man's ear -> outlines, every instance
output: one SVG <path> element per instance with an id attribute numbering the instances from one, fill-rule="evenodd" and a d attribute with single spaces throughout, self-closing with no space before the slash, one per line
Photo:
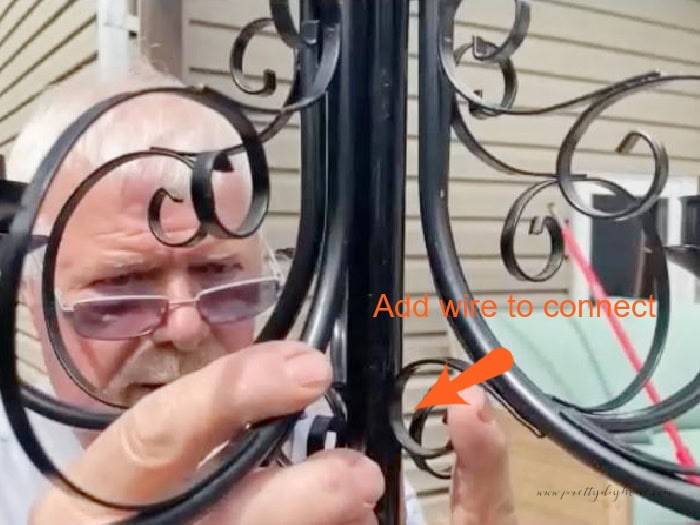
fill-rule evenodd
<path id="1" fill-rule="evenodd" d="M 44 365 L 48 369 L 51 367 L 50 362 L 53 357 L 52 347 L 49 343 L 47 329 L 43 313 L 41 299 L 41 287 L 40 278 L 33 276 L 23 276 L 19 297 L 21 302 L 17 306 L 23 306 L 25 311 L 25 319 L 17 318 L 17 325 L 25 332 L 31 330 L 31 334 L 40 344 Z"/>
<path id="2" fill-rule="evenodd" d="M 20 289 L 19 300 L 20 303 L 26 306 L 31 310 L 33 310 L 34 302 L 32 298 L 32 293 L 28 290 L 28 286 L 22 285 Z"/>
<path id="3" fill-rule="evenodd" d="M 25 255 L 20 282 L 19 299 L 21 303 L 32 309 L 37 308 L 41 306 L 41 260 L 43 257 L 39 255 L 44 253 L 41 247 L 46 244 L 48 237 L 44 235 L 33 235 L 30 242 L 29 253 Z"/>
<path id="4" fill-rule="evenodd" d="M 38 329 L 37 325 L 38 321 L 37 316 L 41 316 L 40 309 L 40 285 L 37 279 L 23 275 L 22 278 L 19 291 L 19 302 L 27 308 L 31 317 L 35 331 L 39 330 Z"/>

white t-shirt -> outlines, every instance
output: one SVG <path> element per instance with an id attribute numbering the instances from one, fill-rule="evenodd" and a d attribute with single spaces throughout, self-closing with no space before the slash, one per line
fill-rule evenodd
<path id="1" fill-rule="evenodd" d="M 27 525 L 31 505 L 45 489 L 49 483 L 27 457 L 15 437 L 2 409 L 0 407 L 0 525 Z M 60 469 L 79 457 L 81 452 L 80 444 L 70 427 L 64 426 L 30 412 L 29 416 L 34 426 L 35 433 L 49 456 Z M 296 462 L 305 457 L 306 445 L 306 438 L 312 417 L 303 417 L 296 425 L 290 441 L 290 454 L 292 461 Z M 409 483 L 404 482 L 406 505 L 407 525 L 425 525 L 415 493 Z M 306 414 L 328 413 L 325 403 L 316 403 L 307 409 Z"/>

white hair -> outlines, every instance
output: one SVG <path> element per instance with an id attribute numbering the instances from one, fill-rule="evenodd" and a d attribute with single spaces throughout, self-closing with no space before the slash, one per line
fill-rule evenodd
<path id="1" fill-rule="evenodd" d="M 239 135 L 224 117 L 199 103 L 177 95 L 165 94 L 150 94 L 134 98 L 107 111 L 83 134 L 72 148 L 55 177 L 56 182 L 68 176 L 74 186 L 98 167 L 120 155 L 157 146 L 176 150 L 195 151 L 227 148 L 240 142 Z M 48 88 L 37 101 L 33 112 L 16 138 L 6 164 L 8 178 L 25 182 L 31 181 L 42 160 L 63 131 L 86 110 L 97 102 L 123 92 L 156 87 L 185 86 L 180 80 L 155 70 L 143 60 L 136 60 L 125 76 L 90 84 L 69 82 Z M 117 180 L 121 186 L 121 190 L 137 183 L 137 179 L 156 174 L 159 184 L 175 194 L 188 196 L 191 172 L 187 166 L 172 159 L 160 156 L 137 160 L 140 169 L 135 170 L 129 165 L 124 165 L 108 175 L 100 184 Z M 245 193 L 243 202 L 250 202 L 251 190 L 250 173 L 245 154 L 238 154 L 230 158 L 238 177 L 243 175 L 241 189 Z M 55 213 L 47 212 L 42 208 L 35 224 L 33 234 L 48 235 L 53 223 Z M 214 174 L 214 184 L 224 179 L 228 174 Z M 34 276 L 41 265 L 32 264 Z"/>

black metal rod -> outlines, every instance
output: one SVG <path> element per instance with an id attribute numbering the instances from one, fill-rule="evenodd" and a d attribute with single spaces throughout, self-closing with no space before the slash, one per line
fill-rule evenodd
<path id="1" fill-rule="evenodd" d="M 271 317 L 272 321 L 263 328 L 260 334 L 261 340 L 284 337 L 288 334 L 274 334 L 271 328 L 279 325 L 292 326 L 299 312 L 294 306 L 307 295 L 315 274 L 322 237 L 327 194 L 326 151 L 326 137 L 323 132 L 325 120 L 325 99 L 299 111 L 300 119 L 301 194 L 303 201 L 301 207 L 295 250 L 289 273 L 299 278 L 288 279 L 278 301 L 278 305 Z M 320 46 L 304 46 L 300 52 L 301 88 L 303 93 L 308 93 L 313 82 L 320 55 Z M 300 20 L 302 24 L 318 18 L 318 14 L 314 8 L 314 0 L 301 0 L 299 7 Z"/>
<path id="2" fill-rule="evenodd" d="M 433 0 L 419 0 L 419 31 L 418 36 L 419 54 L 418 58 L 419 72 L 418 77 L 420 97 L 418 101 L 419 115 L 419 173 L 449 173 L 450 131 L 450 117 L 452 109 L 452 97 L 449 84 L 442 71 L 439 59 L 439 31 L 440 3 Z M 448 188 L 445 184 L 444 189 L 446 203 Z M 425 237 L 427 243 L 432 239 Z"/>
<path id="3" fill-rule="evenodd" d="M 369 103 L 364 88 L 367 76 L 365 64 L 366 25 L 362 19 L 362 13 L 366 8 L 366 0 L 359 0 L 342 4 L 342 24 L 341 49 L 338 70 L 329 90 L 328 126 L 329 144 L 329 176 L 339 171 L 343 177 L 355 179 L 355 191 L 366 183 L 359 175 L 366 173 L 367 145 L 360 142 L 356 129 L 358 125 L 364 129 L 368 129 L 367 112 L 358 112 L 358 108 Z M 355 448 L 364 448 L 364 399 L 367 394 L 364 370 L 365 341 L 359 328 L 366 306 L 358 302 L 357 294 L 350 289 L 348 294 L 347 371 L 347 393 L 346 402 L 348 415 L 347 438 L 349 444 Z M 359 270 L 365 263 L 355 248 L 359 224 L 365 217 L 354 215 L 351 233 L 347 281 L 357 282 Z"/>
<path id="4" fill-rule="evenodd" d="M 391 429 L 388 414 L 393 384 L 402 364 L 402 321 L 398 316 L 372 315 L 383 293 L 393 305 L 403 296 L 404 222 L 406 163 L 406 127 L 408 20 L 409 2 L 405 0 L 379 1 L 359 1 L 344 3 L 344 30 L 340 72 L 341 92 L 347 89 L 347 106 L 341 103 L 334 122 L 352 139 L 352 161 L 339 167 L 355 180 L 354 215 L 348 274 L 349 292 L 348 315 L 348 440 L 351 445 L 361 449 L 382 467 L 387 489 L 376 510 L 380 524 L 392 525 L 401 523 L 402 509 L 401 449 Z"/>

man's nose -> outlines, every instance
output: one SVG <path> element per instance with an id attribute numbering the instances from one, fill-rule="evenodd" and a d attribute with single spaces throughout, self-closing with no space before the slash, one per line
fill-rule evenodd
<path id="1" fill-rule="evenodd" d="M 196 351 L 206 339 L 210 332 L 209 326 L 200 314 L 194 302 L 188 302 L 193 296 L 188 280 L 183 277 L 178 276 L 168 282 L 166 293 L 171 302 L 176 303 L 171 306 L 164 323 L 154 331 L 153 338 L 158 343 L 164 344 L 168 343 L 183 351 Z M 185 304 L 176 304 L 181 300 Z"/>

